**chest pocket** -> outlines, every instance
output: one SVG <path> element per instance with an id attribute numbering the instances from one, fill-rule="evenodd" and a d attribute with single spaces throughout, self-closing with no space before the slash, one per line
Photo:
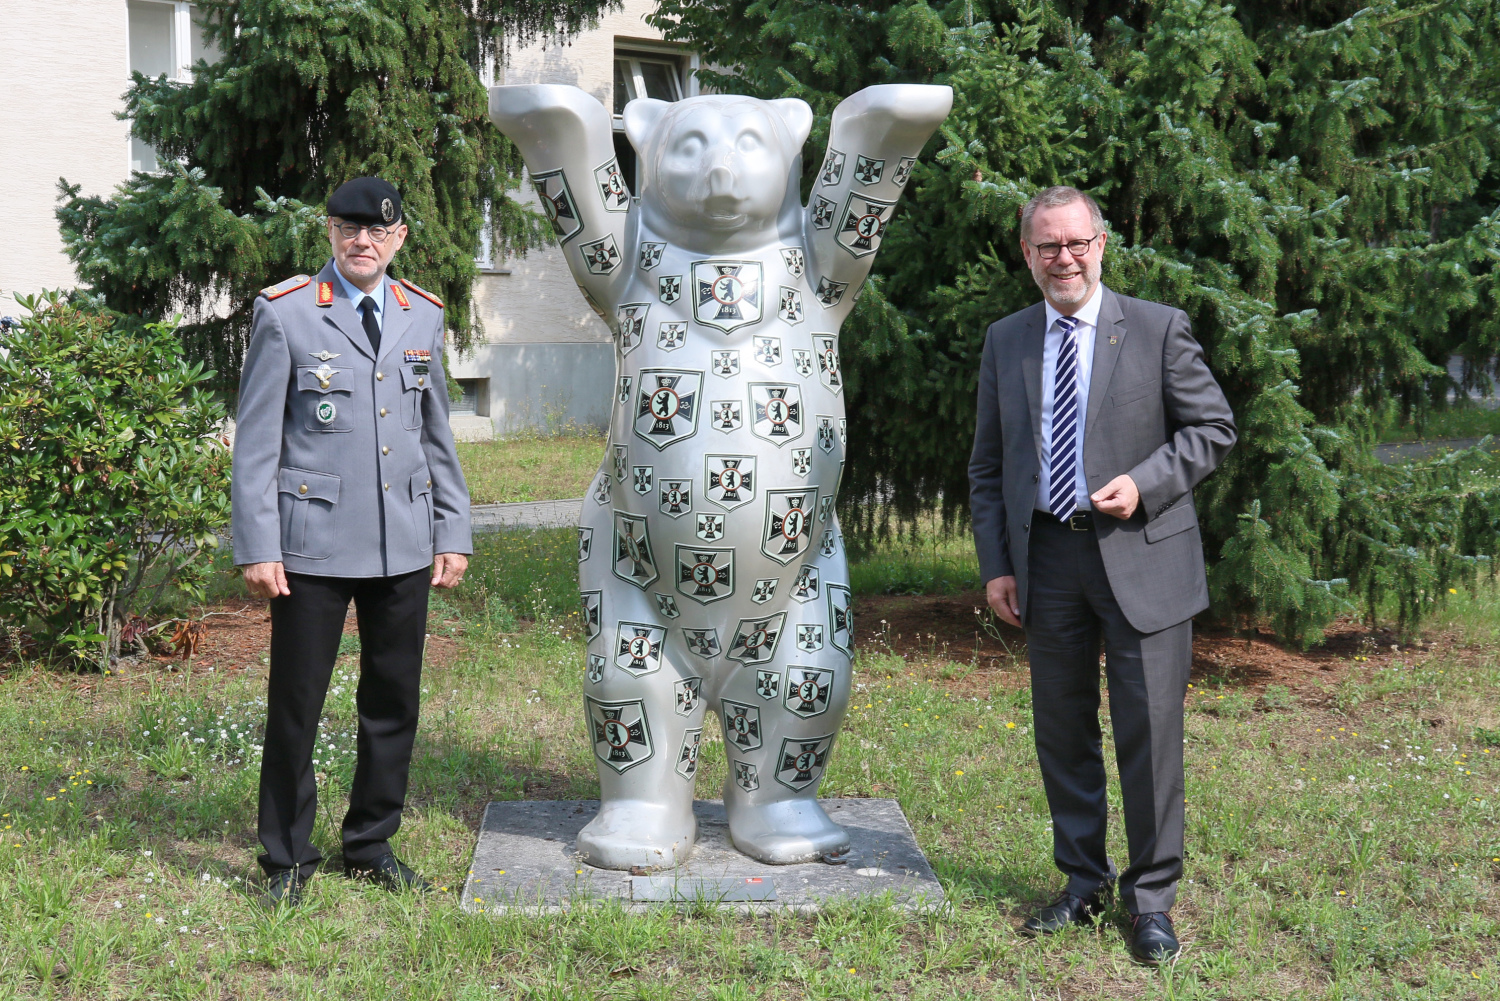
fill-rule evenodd
<path id="1" fill-rule="evenodd" d="M 402 414 L 404 427 L 409 430 L 417 430 L 423 426 L 423 405 L 432 386 L 432 377 L 430 372 L 417 372 L 417 368 L 428 369 L 427 365 L 407 365 L 402 368 L 403 387 Z"/>
<path id="2" fill-rule="evenodd" d="M 354 426 L 352 397 L 353 389 L 353 370 L 349 368 L 333 368 L 329 366 L 299 366 L 297 370 L 297 407 L 304 427 L 310 431 L 327 433 L 352 431 Z"/>

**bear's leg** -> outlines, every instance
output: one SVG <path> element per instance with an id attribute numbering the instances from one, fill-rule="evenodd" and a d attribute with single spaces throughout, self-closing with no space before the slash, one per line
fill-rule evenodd
<path id="1" fill-rule="evenodd" d="M 637 678 L 611 667 L 604 668 L 597 683 L 592 673 L 584 685 L 588 735 L 597 757 L 601 791 L 601 810 L 578 834 L 577 850 L 588 864 L 608 869 L 669 868 L 688 860 L 697 832 L 692 807 L 704 713 L 698 678 L 682 679 L 665 663 L 660 671 Z"/>
<path id="2" fill-rule="evenodd" d="M 720 701 L 729 769 L 723 793 L 732 841 L 739 850 L 760 861 L 772 864 L 802 863 L 848 850 L 850 842 L 846 832 L 830 820 L 815 798 L 848 703 L 852 673 L 846 660 L 835 664 L 827 661 L 817 666 L 789 666 L 776 671 L 748 666 L 729 678 Z M 771 679 L 775 679 L 774 697 L 769 699 Z"/>

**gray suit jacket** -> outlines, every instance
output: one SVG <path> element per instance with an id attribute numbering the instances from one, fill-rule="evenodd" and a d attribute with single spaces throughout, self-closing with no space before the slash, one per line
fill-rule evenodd
<path id="1" fill-rule="evenodd" d="M 1136 629 L 1150 634 L 1181 622 L 1209 606 L 1202 544 L 1191 489 L 1218 466 L 1237 438 L 1236 426 L 1227 400 L 1208 368 L 1185 313 L 1165 305 L 1118 295 L 1105 287 L 1100 308 L 1084 433 L 1084 473 L 1091 493 L 1122 473 L 1130 474 L 1141 494 L 1138 511 L 1126 521 L 1095 513 L 1098 541 L 1111 588 L 1125 616 Z M 969 468 L 972 519 L 982 579 L 1015 575 L 1023 620 L 1027 609 L 1028 543 L 1040 469 L 1044 304 L 1040 303 L 993 323 L 987 331 L 979 382 L 977 424 Z"/>
<path id="2" fill-rule="evenodd" d="M 389 280 L 379 359 L 374 356 L 353 303 L 348 301 L 331 260 L 315 278 L 301 285 L 296 278 L 264 291 L 254 304 L 252 336 L 242 370 L 233 462 L 232 525 L 235 564 L 283 561 L 289 571 L 316 575 L 365 578 L 398 575 L 430 565 L 435 552 L 472 553 L 468 494 L 448 423 L 449 407 L 443 364 L 443 307 L 415 287 Z"/>

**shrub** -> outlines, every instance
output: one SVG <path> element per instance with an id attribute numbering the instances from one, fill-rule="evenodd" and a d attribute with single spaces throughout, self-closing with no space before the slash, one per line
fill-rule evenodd
<path id="1" fill-rule="evenodd" d="M 144 324 L 49 292 L 16 300 L 31 315 L 0 332 L 0 619 L 12 647 L 25 635 L 44 655 L 106 664 L 119 650 L 122 626 L 132 614 L 147 612 L 168 586 L 200 595 L 220 527 L 228 522 L 230 452 L 218 435 L 225 409 L 202 386 L 214 373 L 186 361 L 173 323 Z"/>

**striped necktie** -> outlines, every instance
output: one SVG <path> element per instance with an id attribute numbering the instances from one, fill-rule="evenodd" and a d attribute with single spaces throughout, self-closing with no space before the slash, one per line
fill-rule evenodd
<path id="1" fill-rule="evenodd" d="M 1064 335 L 1057 357 L 1052 412 L 1048 510 L 1059 520 L 1067 520 L 1076 511 L 1076 444 L 1079 426 L 1078 389 L 1078 320 L 1064 316 L 1056 320 Z"/>

